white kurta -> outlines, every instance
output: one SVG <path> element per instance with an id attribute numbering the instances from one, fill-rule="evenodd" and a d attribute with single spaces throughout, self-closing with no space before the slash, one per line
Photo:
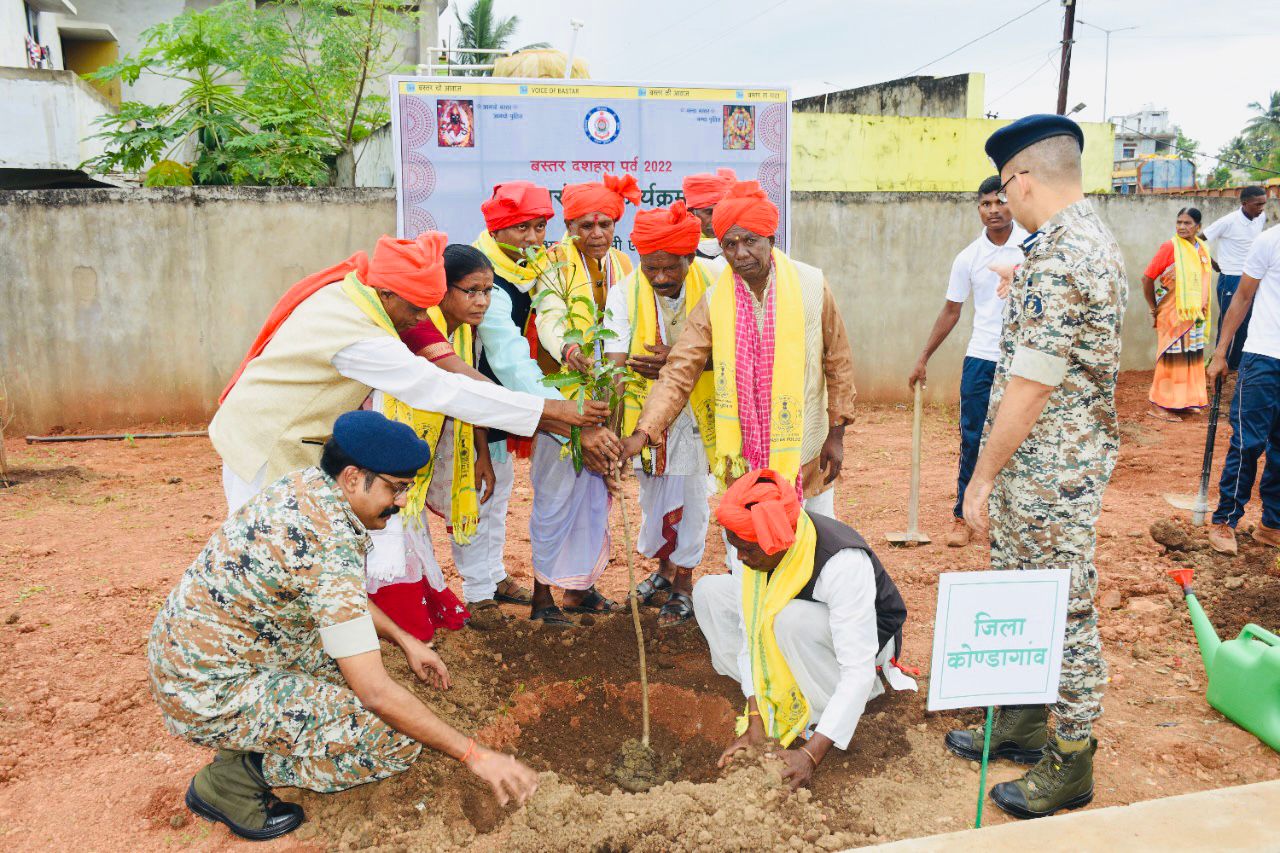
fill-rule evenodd
<path id="1" fill-rule="evenodd" d="M 812 592 L 815 601 L 793 600 L 776 616 L 773 630 L 782 653 L 811 710 L 810 724 L 842 750 L 847 748 L 868 701 L 885 692 L 876 671 L 896 654 L 892 640 L 880 650 L 876 626 L 874 569 L 867 553 L 857 549 L 846 549 L 830 557 Z M 696 619 L 707 640 L 715 671 L 739 681 L 746 699 L 755 695 L 742 606 L 741 577 L 723 574 L 703 577 L 694 587 L 693 597 Z M 915 682 L 898 671 L 887 672 L 896 689 L 915 689 Z"/>
<path id="2" fill-rule="evenodd" d="M 412 353 L 397 339 L 388 336 L 359 341 L 344 348 L 333 356 L 332 365 L 342 376 L 393 396 L 416 408 L 443 413 L 477 425 L 500 429 L 518 435 L 533 435 L 541 418 L 544 401 L 533 396 L 508 390 L 497 385 L 446 372 L 427 360 Z M 223 482 L 230 515 L 263 487 L 262 471 L 257 472 L 252 481 L 247 481 L 224 465 Z"/>

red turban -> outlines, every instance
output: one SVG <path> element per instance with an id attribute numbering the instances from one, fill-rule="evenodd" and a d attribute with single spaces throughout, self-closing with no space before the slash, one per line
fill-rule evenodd
<path id="1" fill-rule="evenodd" d="M 690 175 L 683 179 L 682 185 L 686 203 L 690 209 L 710 208 L 716 206 L 731 186 L 738 181 L 735 171 L 728 168 L 718 168 L 715 174 L 701 173 Z"/>
<path id="2" fill-rule="evenodd" d="M 758 469 L 741 476 L 726 490 L 717 510 L 717 519 L 721 525 L 746 541 L 759 544 L 766 554 L 772 555 L 788 549 L 794 544 L 800 509 L 795 486 L 770 469 Z"/>
<path id="3" fill-rule="evenodd" d="M 549 191 L 545 188 L 528 181 L 510 181 L 495 186 L 491 198 L 482 203 L 481 208 L 487 230 L 496 231 L 541 217 L 551 217 L 554 213 Z"/>
<path id="4" fill-rule="evenodd" d="M 671 207 L 637 211 L 630 238 L 641 256 L 660 251 L 666 251 L 681 256 L 694 254 L 701 238 L 701 228 L 699 220 L 688 212 L 684 201 L 676 201 Z"/>
<path id="5" fill-rule="evenodd" d="M 641 195 L 635 177 L 629 174 L 619 177 L 606 174 L 601 182 L 597 182 L 566 185 L 562 191 L 561 200 L 565 218 L 570 221 L 590 213 L 597 212 L 602 213 L 616 222 L 622 217 L 626 201 L 638 206 L 641 200 Z"/>
<path id="6" fill-rule="evenodd" d="M 261 354 L 280 326 L 302 302 L 326 286 L 341 280 L 354 271 L 362 283 L 370 287 L 389 290 L 420 308 L 434 307 L 442 299 L 446 289 L 443 252 L 448 240 L 444 233 L 429 231 L 412 240 L 397 239 L 384 235 L 378 239 L 371 262 L 365 251 L 359 251 L 346 260 L 305 278 L 292 286 L 274 306 L 248 353 L 221 394 L 218 402 L 222 403 L 251 360 Z"/>
<path id="7" fill-rule="evenodd" d="M 779 212 L 756 181 L 746 181 L 733 184 L 715 207 L 712 222 L 717 239 L 722 239 L 725 233 L 736 224 L 751 232 L 763 237 L 774 237 L 779 223 Z"/>

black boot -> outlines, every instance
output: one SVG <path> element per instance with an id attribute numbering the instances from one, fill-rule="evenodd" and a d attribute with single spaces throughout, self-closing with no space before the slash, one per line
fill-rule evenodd
<path id="1" fill-rule="evenodd" d="M 1043 758 L 1019 780 L 997 784 L 991 791 L 992 800 L 1004 811 L 1020 819 L 1050 816 L 1062 809 L 1075 809 L 1088 804 L 1093 798 L 1094 788 L 1092 770 L 1092 760 L 1097 747 L 1097 739 L 1089 738 L 1088 745 L 1067 753 L 1056 740 L 1047 747 Z"/>
<path id="2" fill-rule="evenodd" d="M 1023 764 L 1034 764 L 1041 759 L 1047 742 L 1048 708 L 1043 705 L 1005 706 L 996 709 L 993 721 L 989 754 L 990 758 L 1004 758 Z M 950 751 L 969 760 L 980 761 L 982 757 L 985 725 L 974 729 L 953 730 L 945 735 L 945 744 Z"/>
<path id="3" fill-rule="evenodd" d="M 187 791 L 185 801 L 190 810 L 206 819 L 223 823 L 236 835 L 251 840 L 269 840 L 290 833 L 304 822 L 305 816 L 300 805 L 279 801 L 262 775 L 262 754 L 220 750 L 215 760 L 197 773 Z"/>

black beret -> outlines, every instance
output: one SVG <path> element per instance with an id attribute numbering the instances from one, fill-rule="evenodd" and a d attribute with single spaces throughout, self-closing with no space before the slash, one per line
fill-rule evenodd
<path id="1" fill-rule="evenodd" d="M 337 446 L 359 466 L 373 472 L 406 477 L 411 476 L 428 463 L 431 456 L 430 447 L 407 424 L 391 421 L 378 412 L 361 410 L 344 413 L 336 421 L 333 428 L 333 439 Z"/>
<path id="2" fill-rule="evenodd" d="M 998 130 L 989 137 L 985 145 L 985 151 L 995 164 L 997 171 L 1001 171 L 1014 156 L 1031 145 L 1056 136 L 1069 135 L 1074 136 L 1083 152 L 1085 134 L 1076 122 L 1066 116 L 1051 114 L 1035 114 L 1021 118 Z"/>

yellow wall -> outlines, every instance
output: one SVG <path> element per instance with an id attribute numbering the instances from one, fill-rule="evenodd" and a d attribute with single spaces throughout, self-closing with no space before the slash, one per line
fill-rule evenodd
<path id="1" fill-rule="evenodd" d="M 83 76 L 93 72 L 104 66 L 116 62 L 118 58 L 118 45 L 115 41 L 105 40 L 85 40 L 63 39 L 64 67 Z M 121 88 L 119 78 L 108 81 L 86 80 L 89 85 L 97 89 L 113 104 L 118 107 L 121 101 Z"/>
<path id="2" fill-rule="evenodd" d="M 993 131 L 1011 122 L 1001 120 L 796 113 L 792 117 L 793 139 L 792 190 L 806 191 L 975 191 L 982 180 L 995 172 L 982 146 Z M 1112 181 L 1113 132 L 1111 124 L 1082 122 L 1086 140 L 1083 163 L 1085 192 L 1110 192 Z"/>

